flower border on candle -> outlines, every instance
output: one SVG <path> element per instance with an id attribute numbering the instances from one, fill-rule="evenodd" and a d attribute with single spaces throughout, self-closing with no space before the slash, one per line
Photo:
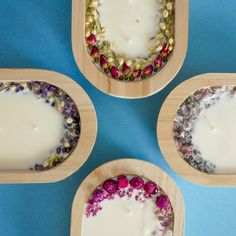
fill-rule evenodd
<path id="1" fill-rule="evenodd" d="M 161 9 L 160 26 L 156 33 L 155 37 L 154 37 L 149 40 L 155 40 L 155 47 L 149 49 L 149 54 L 147 58 L 130 58 L 125 55 L 119 55 L 114 52 L 112 48 L 114 43 L 106 40 L 105 35 L 106 29 L 101 25 L 98 7 L 101 5 L 100 0 L 88 0 L 86 9 L 85 30 L 86 41 L 88 52 L 91 56 L 93 61 L 99 69 L 103 71 L 107 75 L 115 79 L 125 81 L 137 81 L 143 79 L 149 78 L 161 70 L 168 61 L 174 49 L 174 29 L 175 13 L 174 4 L 175 0 L 158 0 L 162 5 Z"/>
<path id="2" fill-rule="evenodd" d="M 20 83 L 12 82 L 0 83 L 0 92 L 11 92 L 15 93 L 22 92 L 33 92 L 37 98 L 45 100 L 45 102 L 51 105 L 55 109 L 63 115 L 64 121 L 64 135 L 61 139 L 60 143 L 56 149 L 51 153 L 49 153 L 47 160 L 42 163 L 37 163 L 30 169 L 35 170 L 46 170 L 56 166 L 61 163 L 68 158 L 73 151 L 78 142 L 80 135 L 80 118 L 78 110 L 74 102 L 68 94 L 67 94 L 61 89 L 51 84 L 45 82 L 37 81 L 31 81 L 27 82 L 18 82 Z"/>
<path id="3" fill-rule="evenodd" d="M 176 146 L 178 150 L 186 161 L 193 167 L 198 170 L 207 173 L 215 173 L 216 168 L 215 164 L 208 161 L 203 158 L 201 153 L 199 149 L 193 144 L 192 139 L 192 133 L 195 126 L 195 123 L 202 109 L 207 109 L 216 103 L 221 97 L 226 95 L 230 98 L 236 96 L 236 86 L 210 86 L 212 87 L 203 88 L 196 91 L 187 98 L 180 106 L 174 119 L 173 129 L 173 133 Z"/>
<path id="4" fill-rule="evenodd" d="M 109 179 L 105 181 L 99 186 L 94 190 L 87 203 L 85 209 L 85 213 L 87 217 L 96 217 L 102 209 L 101 205 L 100 203 L 105 200 L 112 200 L 116 198 L 122 198 L 133 199 L 141 204 L 149 199 L 153 199 L 156 205 L 155 214 L 160 223 L 162 227 L 161 232 L 173 231 L 174 218 L 174 214 L 172 206 L 168 197 L 163 190 L 152 181 L 140 176 L 128 175 L 121 175 L 116 177 Z"/>

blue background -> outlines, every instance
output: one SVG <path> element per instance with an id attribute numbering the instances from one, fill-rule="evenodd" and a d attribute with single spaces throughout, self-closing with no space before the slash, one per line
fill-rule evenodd
<path id="1" fill-rule="evenodd" d="M 0 0 L 0 68 L 39 68 L 52 70 L 66 74 L 78 82 L 87 92 L 93 101 L 97 112 L 99 129 L 95 147 L 88 161 L 77 173 L 63 181 L 52 184 L 6 185 L 0 185 L 0 236 L 69 236 L 71 206 L 74 195 L 81 182 L 94 168 L 107 161 L 124 156 L 135 157 L 149 161 L 161 167 L 173 177 L 180 188 L 185 199 L 186 213 L 185 236 L 206 236 L 210 235 L 217 236 L 223 235 L 232 236 L 236 235 L 235 217 L 236 213 L 236 188 L 208 188 L 189 183 L 174 173 L 167 164 L 160 153 L 156 140 L 156 120 L 160 107 L 168 93 L 180 82 L 200 73 L 209 72 L 235 72 L 235 67 L 236 31 L 235 33 L 236 17 L 235 11 L 236 5 L 236 0 L 190 0 L 189 35 L 189 47 L 185 63 L 177 77 L 169 86 L 159 93 L 151 97 L 138 100 L 124 100 L 111 97 L 95 89 L 81 74 L 74 61 L 71 48 L 71 0 Z"/>

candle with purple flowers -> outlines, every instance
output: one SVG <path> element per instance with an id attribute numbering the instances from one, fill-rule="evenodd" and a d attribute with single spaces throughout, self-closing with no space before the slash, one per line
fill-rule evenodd
<path id="1" fill-rule="evenodd" d="M 25 82 L 19 83 L 9 82 L 0 84 L 0 107 L 2 111 L 0 118 L 0 170 L 25 170 L 29 169 L 36 170 L 42 170 L 51 168 L 65 160 L 73 150 L 79 139 L 80 127 L 80 121 L 78 111 L 72 99 L 62 90 L 53 85 L 43 82 Z"/>

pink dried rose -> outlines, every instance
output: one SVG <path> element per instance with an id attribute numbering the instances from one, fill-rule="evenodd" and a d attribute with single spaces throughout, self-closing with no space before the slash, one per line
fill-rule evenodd
<path id="1" fill-rule="evenodd" d="M 118 79 L 122 74 L 120 70 L 119 72 L 119 70 L 116 66 L 112 66 L 110 72 L 112 76 L 114 79 Z"/>
<path id="2" fill-rule="evenodd" d="M 152 194 L 156 194 L 157 190 L 157 186 L 154 182 L 150 181 L 148 181 L 144 186 L 144 188 L 145 192 L 152 195 Z"/>
<path id="3" fill-rule="evenodd" d="M 120 175 L 122 176 L 118 176 L 118 187 L 121 188 L 126 188 L 127 187 L 129 183 L 127 177 L 124 175 Z"/>
<path id="4" fill-rule="evenodd" d="M 167 57 L 169 52 L 168 49 L 168 44 L 166 43 L 164 45 L 163 43 L 162 51 L 161 49 L 160 53 L 162 57 Z"/>
<path id="5" fill-rule="evenodd" d="M 170 201 L 168 197 L 169 196 L 163 195 L 162 195 L 156 199 L 156 206 L 160 208 L 161 209 L 168 210 L 170 206 Z"/>
<path id="6" fill-rule="evenodd" d="M 134 70 L 133 73 L 134 78 L 136 78 L 136 79 L 141 77 L 142 72 L 140 68 L 139 70 Z"/>
<path id="7" fill-rule="evenodd" d="M 154 64 L 158 69 L 162 67 L 163 61 L 162 56 L 161 55 L 157 56 L 157 57 L 154 62 Z"/>
<path id="8" fill-rule="evenodd" d="M 106 198 L 106 194 L 104 190 L 100 189 L 98 189 L 94 191 L 92 199 L 91 198 L 90 204 L 94 203 L 93 202 L 93 201 L 97 203 L 102 201 Z"/>
<path id="9" fill-rule="evenodd" d="M 91 35 L 86 38 L 88 39 L 86 39 L 88 44 L 93 45 L 96 43 L 96 36 L 93 34 L 91 34 Z"/>
<path id="10" fill-rule="evenodd" d="M 107 192 L 111 194 L 115 194 L 118 190 L 118 185 L 117 181 L 113 180 L 109 179 L 111 180 L 108 180 L 103 183 L 103 187 Z"/>
<path id="11" fill-rule="evenodd" d="M 125 62 L 122 67 L 122 71 L 124 75 L 126 75 L 130 73 L 131 71 L 131 69 Z"/>
<path id="12" fill-rule="evenodd" d="M 152 65 L 149 65 L 145 67 L 143 73 L 145 76 L 149 76 L 153 73 L 153 69 L 154 70 Z"/>
<path id="13" fill-rule="evenodd" d="M 93 46 L 91 52 L 92 53 L 90 53 L 93 58 L 99 58 L 99 51 L 97 47 L 95 46 Z"/>
<path id="14" fill-rule="evenodd" d="M 101 68 L 106 69 L 107 69 L 109 65 L 108 64 L 107 58 L 102 54 L 100 57 L 100 64 Z"/>
<path id="15" fill-rule="evenodd" d="M 140 177 L 134 177 L 130 180 L 130 184 L 132 188 L 136 189 L 140 189 L 144 186 L 144 182 L 142 178 Z"/>

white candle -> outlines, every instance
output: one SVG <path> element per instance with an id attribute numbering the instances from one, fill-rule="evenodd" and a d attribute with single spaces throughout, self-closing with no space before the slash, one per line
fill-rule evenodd
<path id="1" fill-rule="evenodd" d="M 127 55 L 134 58 L 141 57 L 148 57 L 148 49 L 155 45 L 155 40 L 149 40 L 157 34 L 157 28 L 159 28 L 159 19 L 161 14 L 159 10 L 161 8 L 161 4 L 156 0 L 101 0 L 101 5 L 98 9 L 100 14 L 101 25 L 105 28 L 106 32 L 105 36 L 106 40 L 114 43 L 114 52 Z"/>
<path id="2" fill-rule="evenodd" d="M 236 97 L 231 98 L 227 95 L 222 95 L 218 101 L 207 109 L 203 108 L 198 117 L 195 123 L 194 128 L 192 134 L 192 142 L 199 150 L 203 159 L 207 160 L 216 165 L 215 173 L 236 173 L 236 107 Z"/>
<path id="3" fill-rule="evenodd" d="M 117 198 L 113 200 L 104 200 L 101 204 L 102 210 L 94 217 L 83 217 L 83 227 L 82 236 L 122 236 L 144 236 L 163 235 L 161 234 L 153 234 L 157 228 L 161 228 L 160 222 L 158 222 L 155 212 L 156 207 L 154 201 L 150 199 L 145 201 L 143 204 L 134 200 L 128 200 L 124 198 Z M 173 235 L 170 231 L 169 235 Z M 168 234 L 164 234 L 167 236 Z"/>
<path id="4" fill-rule="evenodd" d="M 0 120 L 0 169 L 7 169 L 11 170 L 20 169 L 28 169 L 33 167 L 37 163 L 41 163 L 49 158 L 50 152 L 55 151 L 56 147 L 60 144 L 60 140 L 63 136 L 64 133 L 63 118 L 62 114 L 56 111 L 50 104 L 46 103 L 44 99 L 39 99 L 30 91 L 28 92 L 20 92 L 16 93 L 8 92 L 0 92 L 0 107 L 1 111 Z"/>

